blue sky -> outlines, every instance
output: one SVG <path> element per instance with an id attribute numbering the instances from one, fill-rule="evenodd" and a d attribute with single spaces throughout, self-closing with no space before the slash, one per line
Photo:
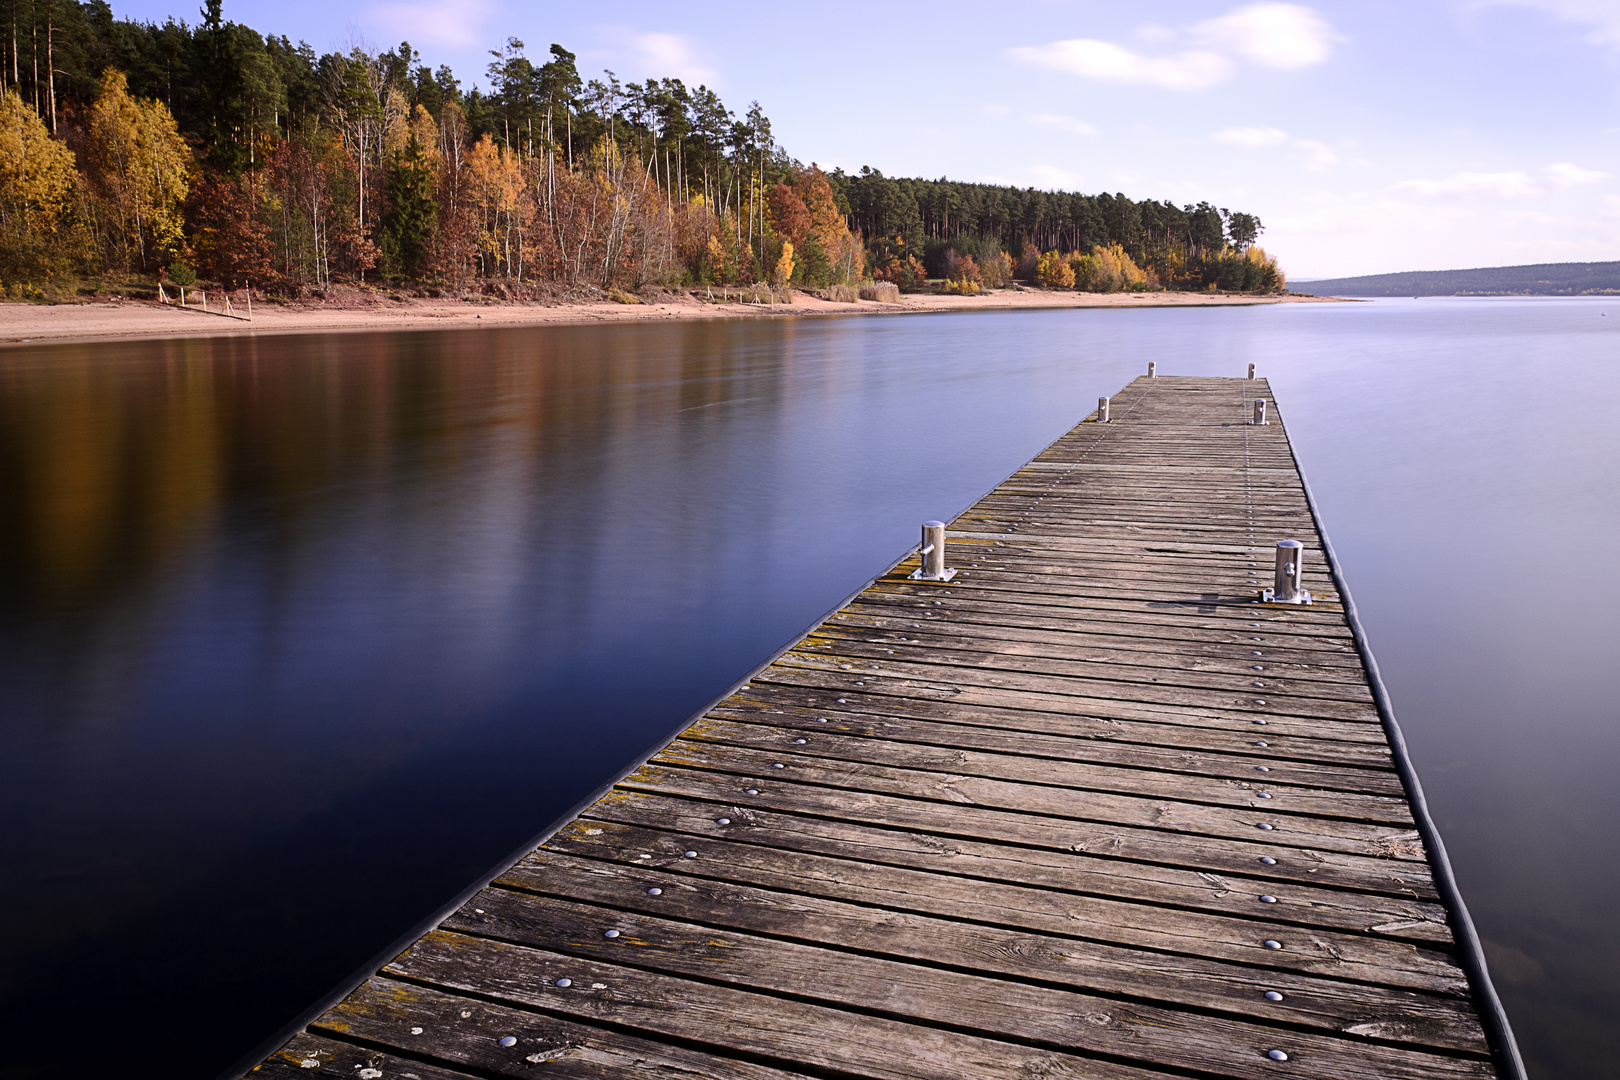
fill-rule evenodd
<path id="1" fill-rule="evenodd" d="M 1002 6 L 951 2 L 673 5 L 666 3 L 556 4 L 493 0 L 363 0 L 348 6 L 297 0 L 227 0 L 226 17 L 329 50 L 356 39 L 380 47 L 408 39 L 432 64 L 449 63 L 466 82 L 482 77 L 488 51 L 515 35 L 538 57 L 554 40 L 577 52 L 586 77 L 609 68 L 626 81 L 670 74 L 715 88 L 739 114 L 756 98 L 772 119 L 778 139 L 801 160 L 853 170 L 868 164 L 892 175 L 940 176 L 1214 203 L 1259 214 L 1267 228 L 1262 240 L 1294 278 L 1549 261 L 1620 259 L 1620 0 L 1419 0 L 1313 4 L 1160 2 L 1153 5 L 1044 0 Z M 114 8 L 136 18 L 197 15 L 158 0 L 137 0 Z"/>

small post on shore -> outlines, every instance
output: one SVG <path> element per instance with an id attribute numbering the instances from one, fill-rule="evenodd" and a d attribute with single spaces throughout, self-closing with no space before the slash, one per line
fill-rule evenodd
<path id="1" fill-rule="evenodd" d="M 1148 364 L 1148 369 L 1147 373 L 1149 378 L 1156 378 L 1156 362 L 1150 362 Z"/>
<path id="2" fill-rule="evenodd" d="M 251 287 L 251 281 L 245 283 L 246 300 L 248 315 L 248 321 L 252 321 L 253 317 L 252 312 Z"/>
<path id="3" fill-rule="evenodd" d="M 1106 423 L 1110 422 L 1109 411 L 1110 400 L 1107 396 L 1098 398 L 1097 418 L 1097 422 L 1102 423 Z"/>
<path id="4" fill-rule="evenodd" d="M 945 565 L 945 525 L 942 521 L 932 520 L 923 523 L 921 529 L 921 541 L 917 550 L 922 557 L 922 565 L 911 575 L 911 579 L 942 582 L 951 580 L 958 572 L 954 569 L 948 569 Z"/>
<path id="5" fill-rule="evenodd" d="M 1301 589 L 1303 545 L 1297 540 L 1284 540 L 1277 543 L 1274 585 L 1268 601 L 1282 603 L 1298 603 L 1307 598 Z"/>
<path id="6" fill-rule="evenodd" d="M 1253 362 L 1248 365 L 1248 373 L 1247 378 L 1252 381 L 1255 378 L 1256 366 Z"/>
<path id="7" fill-rule="evenodd" d="M 1255 399 L 1253 410 L 1253 414 L 1252 423 L 1258 425 L 1264 425 L 1268 424 L 1267 413 L 1267 404 L 1265 399 Z"/>

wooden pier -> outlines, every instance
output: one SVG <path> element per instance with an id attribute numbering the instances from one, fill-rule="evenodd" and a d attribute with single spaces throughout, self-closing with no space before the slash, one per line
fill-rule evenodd
<path id="1" fill-rule="evenodd" d="M 1306 1077 L 1387 1080 L 1521 1075 L 1473 942 L 1422 818 L 1338 589 L 1283 425 L 1251 425 L 1253 399 L 1272 397 L 1264 380 L 1161 377 L 1137 379 L 1112 399 L 1110 423 L 1090 417 L 950 524 L 950 583 L 910 581 L 914 555 L 868 587 L 298 1033 L 251 1075 L 438 1080 L 469 1077 L 982 1078 Z M 1258 603 L 1280 539 L 1301 540 L 1308 606 Z"/>

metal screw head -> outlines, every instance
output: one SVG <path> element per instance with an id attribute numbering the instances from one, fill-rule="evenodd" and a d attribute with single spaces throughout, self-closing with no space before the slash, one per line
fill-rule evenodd
<path id="1" fill-rule="evenodd" d="M 1266 704 L 1265 699 L 1255 699 L 1254 703 L 1258 705 L 1262 705 Z"/>
<path id="2" fill-rule="evenodd" d="M 1261 741 L 1257 741 L 1254 745 L 1258 747 L 1264 748 L 1268 747 L 1268 743 Z"/>
<path id="3" fill-rule="evenodd" d="M 1282 1001 L 1284 996 L 1280 992 L 1274 991 L 1268 991 L 1263 995 L 1267 1000 L 1275 1002 L 1278 1001 Z"/>
<path id="4" fill-rule="evenodd" d="M 696 858 L 698 854 L 696 851 L 687 851 L 684 853 L 684 857 L 691 858 Z"/>
<path id="5" fill-rule="evenodd" d="M 620 931 L 614 929 L 610 929 L 604 932 L 604 937 L 610 939 L 617 939 L 620 935 Z"/>
<path id="6" fill-rule="evenodd" d="M 771 768 L 780 769 L 786 768 L 784 767 L 786 766 L 782 763 L 774 763 Z"/>
<path id="7" fill-rule="evenodd" d="M 1264 856 L 1259 860 L 1262 864 L 1269 865 L 1276 865 L 1276 859 L 1269 856 Z"/>
<path id="8" fill-rule="evenodd" d="M 561 988 L 566 988 L 572 985 L 571 980 L 566 978 L 564 978 L 556 981 L 555 985 Z"/>
<path id="9" fill-rule="evenodd" d="M 1278 1061 L 1285 1061 L 1289 1060 L 1288 1055 L 1283 1051 L 1279 1049 L 1273 1049 L 1268 1052 L 1268 1057 L 1273 1060 Z"/>
<path id="10" fill-rule="evenodd" d="M 751 795 L 758 795 L 759 793 L 758 789 L 749 788 L 751 789 L 745 789 L 745 793 Z"/>
<path id="11" fill-rule="evenodd" d="M 821 723 L 826 723 L 828 722 L 826 718 L 817 718 L 816 722 Z"/>
<path id="12" fill-rule="evenodd" d="M 1261 793 L 1257 793 L 1257 797 L 1263 799 L 1271 799 L 1272 795 L 1270 793 L 1262 792 Z"/>
<path id="13" fill-rule="evenodd" d="M 808 741 L 804 738 L 798 738 L 794 740 L 795 744 L 804 744 Z"/>
<path id="14" fill-rule="evenodd" d="M 512 1036 L 505 1036 L 498 1040 L 500 1046 L 505 1047 L 511 1047 L 516 1045 L 517 1039 Z"/>
<path id="15" fill-rule="evenodd" d="M 1254 720 L 1254 724 L 1261 725 L 1268 725 L 1268 720 L 1264 718 L 1258 718 Z"/>
<path id="16" fill-rule="evenodd" d="M 1269 772 L 1271 767 L 1265 765 L 1259 765 L 1255 767 L 1256 771 Z"/>
<path id="17" fill-rule="evenodd" d="M 717 819 L 716 823 L 720 825 L 730 825 L 730 818 L 721 818 Z"/>
<path id="18" fill-rule="evenodd" d="M 647 889 L 647 894 L 653 896 L 657 896 L 661 895 L 663 890 L 660 888 L 655 887 Z"/>
<path id="19" fill-rule="evenodd" d="M 1271 831 L 1274 827 L 1270 824 L 1266 823 L 1262 823 L 1258 825 L 1259 829 L 1267 831 Z"/>
<path id="20" fill-rule="evenodd" d="M 836 703 L 842 704 L 847 703 L 847 699 L 836 699 Z"/>
<path id="21" fill-rule="evenodd" d="M 1273 904 L 1277 902 L 1277 899 L 1273 896 L 1267 895 L 1263 895 L 1259 898 L 1262 903 Z"/>
<path id="22" fill-rule="evenodd" d="M 1263 943 L 1266 948 L 1274 950 L 1279 950 L 1283 948 L 1282 944 L 1276 940 L 1266 939 Z"/>

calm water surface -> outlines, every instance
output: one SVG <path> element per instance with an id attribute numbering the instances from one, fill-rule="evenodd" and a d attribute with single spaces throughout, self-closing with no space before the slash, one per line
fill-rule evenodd
<path id="1" fill-rule="evenodd" d="M 1620 1074 L 1613 1019 L 1620 1011 L 1620 662 L 1620 566 L 1608 551 L 1620 526 L 1620 300 L 1478 300 L 1194 310 L 1081 311 L 34 346 L 0 351 L 0 960 L 1 1076 L 82 1076 L 88 1063 L 147 1059 L 166 1076 L 209 1078 L 580 798 L 914 542 L 917 521 L 956 514 L 1153 360 L 1173 374 L 1268 374 L 1356 596 L 1526 1056 L 1539 1079 Z"/>

